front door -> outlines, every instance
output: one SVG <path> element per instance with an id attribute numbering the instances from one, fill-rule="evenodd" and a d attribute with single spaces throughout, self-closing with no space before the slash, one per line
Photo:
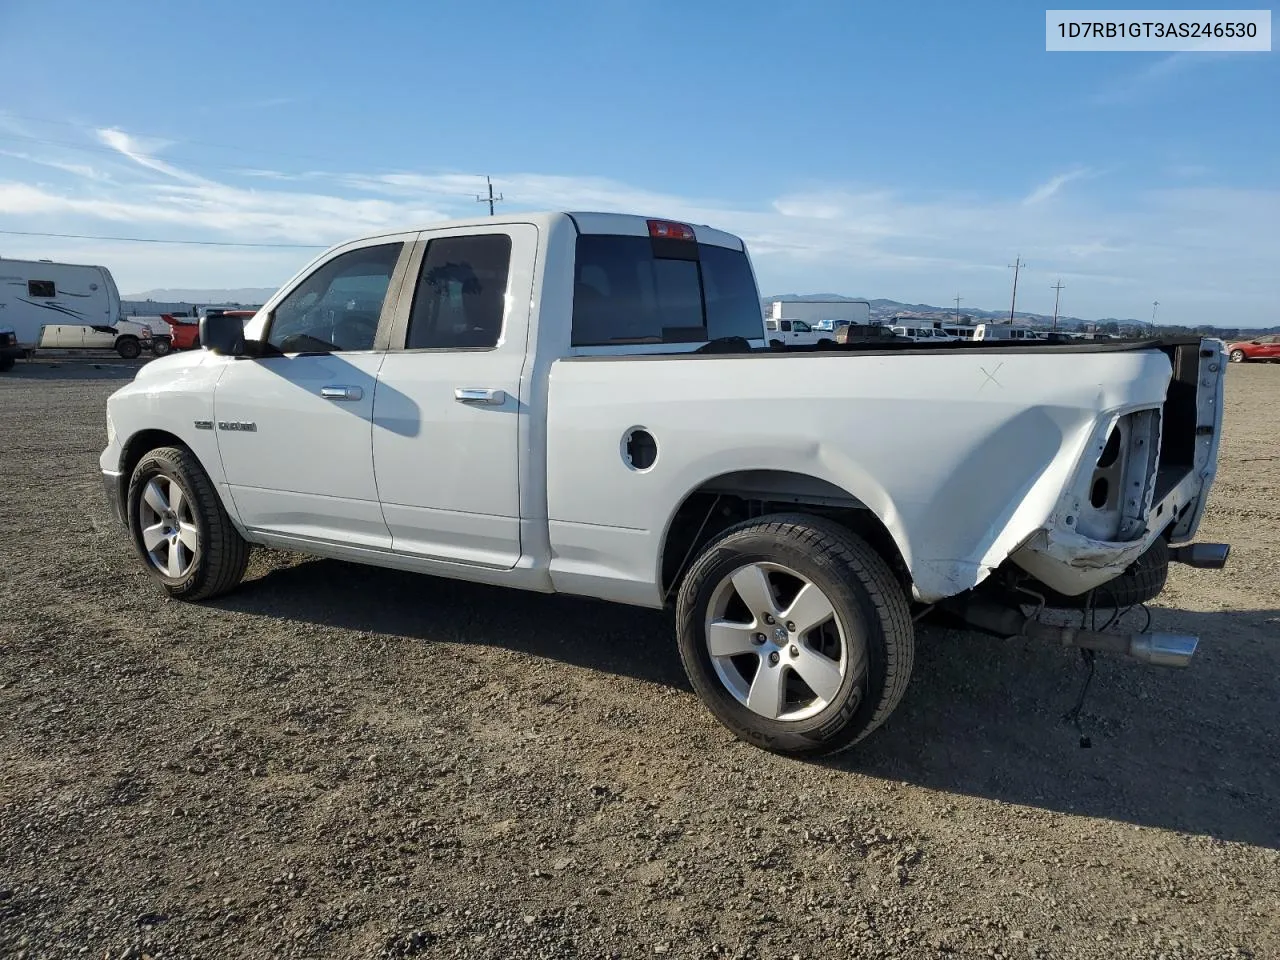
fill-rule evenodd
<path id="1" fill-rule="evenodd" d="M 407 279 L 389 349 L 381 368 L 373 418 L 373 454 L 382 508 L 396 552 L 423 558 L 509 569 L 521 558 L 519 476 L 522 420 L 521 379 L 528 350 L 527 337 L 537 239 L 537 228 L 525 223 L 421 234 L 426 245 L 417 274 Z"/>
<path id="2" fill-rule="evenodd" d="M 382 516 L 372 469 L 372 420 L 379 370 L 386 352 L 378 346 L 378 331 L 384 312 L 389 318 L 395 299 L 392 279 L 409 243 L 405 239 L 354 246 L 323 263 L 267 312 L 262 330 L 246 330 L 262 344 L 249 356 L 228 360 L 215 389 L 213 427 L 232 499 L 243 523 L 251 529 L 306 539 L 388 549 L 392 539 Z"/>

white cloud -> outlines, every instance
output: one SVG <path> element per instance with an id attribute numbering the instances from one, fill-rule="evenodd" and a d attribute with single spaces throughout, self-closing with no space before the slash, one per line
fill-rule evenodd
<path id="1" fill-rule="evenodd" d="M 1077 168 L 1057 175 L 1037 187 L 1023 199 L 1022 204 L 1031 205 L 1041 203 L 1057 195 L 1066 184 L 1089 175 L 1091 171 L 1086 168 Z"/>
<path id="2" fill-rule="evenodd" d="M 1025 195 L 915 194 L 864 186 L 818 185 L 749 203 L 674 194 L 606 178 L 517 172 L 494 177 L 495 191 L 505 194 L 501 210 L 574 209 L 636 212 L 716 226 L 744 236 L 751 250 L 763 292 L 833 292 L 946 305 L 960 291 L 967 306 L 997 309 L 1008 300 L 1011 260 L 1019 252 L 1028 264 L 1020 277 L 1018 306 L 1029 310 L 1052 311 L 1052 282 L 1064 279 L 1063 313 L 1081 316 L 1147 316 L 1151 300 L 1160 299 L 1162 318 L 1175 322 L 1274 322 L 1268 284 L 1280 251 L 1273 224 L 1280 221 L 1280 191 L 1187 187 L 1160 190 L 1142 188 L 1104 202 L 1082 186 L 1072 191 L 1072 204 L 1047 202 L 1070 184 L 1097 176 L 1083 167 L 1056 174 Z M 462 173 L 290 172 L 252 168 L 214 181 L 157 156 L 167 146 L 112 129 L 98 134 L 127 163 L 106 182 L 58 156 L 47 158 L 47 168 L 72 175 L 55 185 L 0 177 L 0 212 L 12 229 L 328 245 L 351 236 L 419 226 L 442 219 L 484 213 L 474 197 L 484 191 L 484 178 Z M 313 251 L 101 245 L 105 256 L 80 255 L 121 267 L 129 287 L 268 285 L 285 280 Z M 0 236 L 7 254 L 49 256 L 49 242 Z"/>
<path id="3" fill-rule="evenodd" d="M 170 144 L 166 141 L 156 140 L 145 141 L 114 128 L 98 129 L 96 133 L 100 141 L 107 146 L 118 151 L 124 156 L 149 169 L 162 173 L 175 179 L 193 183 L 205 182 L 203 178 L 179 169 L 150 155 Z"/>
<path id="4" fill-rule="evenodd" d="M 1188 51 L 1179 51 L 1157 59 L 1136 70 L 1122 75 L 1091 97 L 1093 103 L 1100 105 L 1133 105 L 1163 92 L 1172 86 L 1176 78 L 1196 68 L 1211 65 L 1232 56 L 1232 52 Z"/>
<path id="5" fill-rule="evenodd" d="M 112 179 L 109 174 L 87 164 L 71 162 L 57 159 L 40 157 L 23 152 L 0 149 L 0 155 L 55 169 L 87 179 L 108 182 Z"/>

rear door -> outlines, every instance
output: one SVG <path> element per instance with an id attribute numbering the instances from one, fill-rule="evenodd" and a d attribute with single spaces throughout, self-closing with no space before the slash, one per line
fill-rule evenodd
<path id="1" fill-rule="evenodd" d="M 538 232 L 532 224 L 516 223 L 421 233 L 418 264 L 411 267 L 392 332 L 389 350 L 379 372 L 373 416 L 373 457 L 382 509 L 395 551 L 417 557 L 502 569 L 513 568 L 521 556 L 519 489 L 522 409 L 521 382 L 529 347 L 527 342 Z"/>

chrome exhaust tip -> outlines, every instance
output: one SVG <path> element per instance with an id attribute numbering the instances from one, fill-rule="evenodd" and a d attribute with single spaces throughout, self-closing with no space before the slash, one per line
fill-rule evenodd
<path id="1" fill-rule="evenodd" d="M 1142 633 L 1132 635 L 1127 652 L 1130 657 L 1151 665 L 1174 667 L 1184 667 L 1188 666 L 1198 647 L 1198 638 L 1191 635 L 1168 633 Z"/>
<path id="2" fill-rule="evenodd" d="M 1223 569 L 1230 554 L 1230 545 L 1221 543 L 1195 543 L 1170 548 L 1169 555 L 1170 562 L 1176 562 L 1203 569 Z"/>

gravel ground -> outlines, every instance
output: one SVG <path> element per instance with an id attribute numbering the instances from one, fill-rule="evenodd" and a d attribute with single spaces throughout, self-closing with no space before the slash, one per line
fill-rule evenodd
<path id="1" fill-rule="evenodd" d="M 1082 719 L 1091 749 L 1064 719 L 1084 675 L 1078 653 L 934 628 L 921 629 L 914 681 L 893 720 L 854 753 L 824 764 L 781 759 L 730 739 L 686 686 L 665 615 L 567 598 L 549 598 L 258 550 L 242 589 L 204 607 L 165 602 L 108 518 L 95 462 L 105 440 L 104 402 L 138 364 L 77 360 L 23 363 L 0 381 L 0 956 L 39 957 L 896 957 L 1280 957 L 1280 446 L 1275 427 L 1280 367 L 1232 366 L 1221 470 L 1201 536 L 1234 544 L 1226 572 L 1176 569 L 1154 612 L 1156 626 L 1200 634 L 1201 651 L 1191 669 L 1173 672 L 1101 657 Z"/>

